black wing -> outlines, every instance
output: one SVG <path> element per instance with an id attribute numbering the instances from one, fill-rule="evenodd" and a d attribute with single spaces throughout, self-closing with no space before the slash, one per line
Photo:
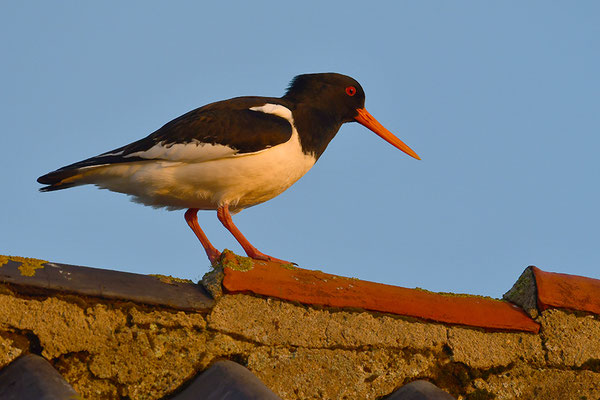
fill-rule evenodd
<path id="1" fill-rule="evenodd" d="M 282 104 L 280 99 L 256 97 L 242 97 L 210 104 L 191 111 L 169 122 L 145 138 L 119 148 L 64 167 L 38 178 L 38 182 L 51 185 L 73 175 L 75 171 L 81 168 L 111 164 L 153 160 L 200 162 L 212 159 L 260 151 L 288 141 L 292 134 L 292 127 L 289 121 L 282 117 L 249 109 L 269 103 Z M 182 152 L 181 146 L 185 146 L 187 150 Z M 210 152 L 205 146 L 209 144 Z"/>

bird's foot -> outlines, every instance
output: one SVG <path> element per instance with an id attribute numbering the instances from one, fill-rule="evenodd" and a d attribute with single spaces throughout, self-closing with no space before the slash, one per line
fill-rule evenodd
<path id="1" fill-rule="evenodd" d="M 221 252 L 216 249 L 212 248 L 214 249 L 205 249 L 206 251 L 206 253 L 210 261 L 211 265 L 213 265 L 219 262 L 221 257 Z"/>
<path id="2" fill-rule="evenodd" d="M 298 264 L 288 261 L 279 259 L 265 254 L 257 250 L 253 251 L 247 252 L 248 257 L 257 260 L 269 261 L 287 265 L 296 265 Z"/>

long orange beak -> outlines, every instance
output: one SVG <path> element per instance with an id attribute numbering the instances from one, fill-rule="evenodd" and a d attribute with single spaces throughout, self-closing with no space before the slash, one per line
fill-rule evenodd
<path id="1" fill-rule="evenodd" d="M 420 160 L 420 157 L 408 146 L 383 126 L 364 108 L 357 109 L 358 115 L 355 117 L 356 121 L 366 127 L 397 148 L 416 159 Z"/>

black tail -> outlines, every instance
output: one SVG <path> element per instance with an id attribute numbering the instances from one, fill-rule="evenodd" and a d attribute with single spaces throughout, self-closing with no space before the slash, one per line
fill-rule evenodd
<path id="1" fill-rule="evenodd" d="M 42 187 L 39 191 L 46 192 L 64 189 L 80 185 L 85 183 L 80 180 L 84 174 L 95 167 L 100 167 L 105 165 L 125 163 L 148 160 L 140 157 L 121 156 L 126 146 L 120 148 L 68 165 L 37 178 L 37 182 L 48 186 Z"/>

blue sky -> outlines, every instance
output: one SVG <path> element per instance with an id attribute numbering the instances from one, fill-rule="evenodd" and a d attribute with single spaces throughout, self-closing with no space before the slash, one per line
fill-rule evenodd
<path id="1" fill-rule="evenodd" d="M 35 179 L 41 174 L 142 138 L 173 118 L 209 102 L 241 95 L 281 96 L 294 74 L 333 71 L 354 76 L 366 90 L 366 109 L 421 156 L 423 161 L 413 160 L 358 124 L 345 124 L 314 168 L 283 195 L 234 216 L 234 221 L 259 250 L 277 257 L 294 261 L 302 267 L 389 284 L 433 290 L 499 296 L 510 288 L 525 267 L 533 264 L 543 269 L 600 278 L 600 182 L 600 72 L 600 3 L 592 1 L 568 2 L 452 2 L 436 1 L 402 2 L 249 2 L 209 4 L 202 2 L 5 2 L 0 6 L 1 62 L 0 110 L 3 144 L 0 171 L 2 181 L 0 254 L 28 256 L 59 262 L 143 273 L 160 273 L 198 280 L 208 269 L 206 255 L 179 212 L 156 210 L 129 202 L 127 196 L 85 187 L 40 194 Z M 217 248 L 243 252 L 212 212 L 199 212 L 200 224 Z"/>

